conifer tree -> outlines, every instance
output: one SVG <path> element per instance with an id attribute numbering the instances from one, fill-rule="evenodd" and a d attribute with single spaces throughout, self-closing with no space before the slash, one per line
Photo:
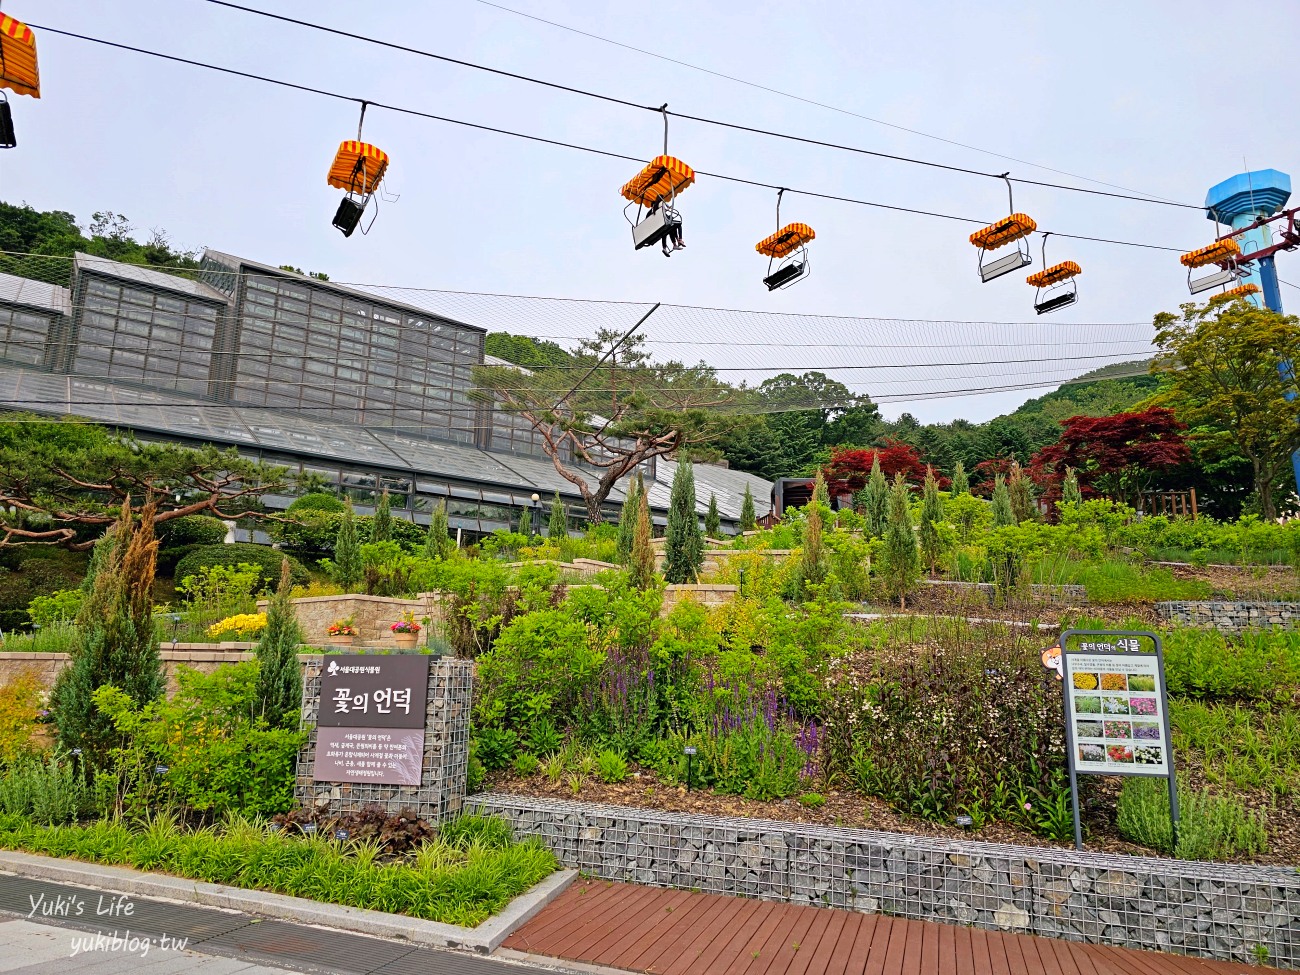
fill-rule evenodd
<path id="1" fill-rule="evenodd" d="M 864 495 L 864 505 L 868 531 L 875 537 L 879 537 L 884 533 L 890 494 L 889 485 L 880 467 L 878 455 L 873 460 Z"/>
<path id="2" fill-rule="evenodd" d="M 297 657 L 298 647 L 304 638 L 291 601 L 291 580 L 290 565 L 287 559 L 282 562 L 281 575 L 278 586 L 268 604 L 266 625 L 254 651 L 259 665 L 257 691 L 259 712 L 272 728 L 294 729 L 299 723 L 302 692 L 301 674 Z"/>
<path id="3" fill-rule="evenodd" d="M 963 463 L 958 459 L 954 469 L 951 486 L 951 494 L 954 495 L 969 493 L 969 479 Z"/>
<path id="4" fill-rule="evenodd" d="M 716 496 L 711 492 L 705 520 L 705 531 L 708 538 L 719 539 L 721 534 L 720 517 Z"/>
<path id="5" fill-rule="evenodd" d="M 993 527 L 1003 527 L 1017 524 L 1008 487 L 1002 475 L 995 475 L 995 484 L 992 496 Z"/>
<path id="6" fill-rule="evenodd" d="M 529 508 L 526 505 L 522 510 L 519 520 L 518 534 L 530 539 L 532 534 L 531 515 Z"/>
<path id="7" fill-rule="evenodd" d="M 920 578 L 920 559 L 910 514 L 908 489 L 903 474 L 899 472 L 888 495 L 881 574 L 888 596 L 899 601 L 900 608 L 905 605 L 906 595 Z"/>
<path id="8" fill-rule="evenodd" d="M 447 557 L 453 546 L 449 533 L 449 527 L 445 500 L 440 500 L 431 513 L 431 518 L 424 548 L 424 556 L 429 559 L 437 560 Z"/>
<path id="9" fill-rule="evenodd" d="M 742 503 L 740 526 L 741 531 L 753 531 L 757 525 L 754 500 L 751 489 L 748 482 L 745 487 Z"/>
<path id="10" fill-rule="evenodd" d="M 823 472 L 819 469 L 816 474 L 814 484 L 812 500 L 825 506 L 829 509 L 831 506 L 830 496 Z"/>
<path id="11" fill-rule="evenodd" d="M 938 525 L 943 519 L 943 509 L 936 478 L 931 466 L 927 465 L 920 519 L 919 534 L 922 553 L 932 576 L 935 572 L 943 546 Z"/>
<path id="12" fill-rule="evenodd" d="M 361 582 L 363 575 L 363 568 L 354 516 L 350 504 L 341 519 L 335 545 L 332 574 L 337 582 L 350 592 Z"/>
<path id="13" fill-rule="evenodd" d="M 696 508 L 695 485 L 692 464 L 684 459 L 678 462 L 671 489 L 666 532 L 664 576 L 669 583 L 682 584 L 697 579 L 702 560 L 703 545 Z"/>
<path id="14" fill-rule="evenodd" d="M 564 503 L 563 503 L 557 491 L 553 497 L 548 524 L 547 536 L 549 540 L 558 541 L 568 537 L 567 517 Z"/>
<path id="15" fill-rule="evenodd" d="M 1069 506 L 1078 507 L 1082 502 L 1082 497 L 1076 471 L 1071 467 L 1067 467 L 1062 486 L 1062 503 Z"/>
<path id="16" fill-rule="evenodd" d="M 1030 481 L 1018 463 L 1013 463 L 1010 478 L 1008 482 L 1008 492 L 1014 518 L 1017 524 L 1036 519 L 1037 511 L 1034 501 Z"/>
<path id="17" fill-rule="evenodd" d="M 634 479 L 630 481 L 626 496 L 620 512 L 616 550 L 616 559 L 620 565 L 630 565 L 633 543 L 639 511 L 638 481 Z"/>
<path id="18" fill-rule="evenodd" d="M 806 596 L 809 585 L 819 585 L 824 582 L 828 574 L 828 563 L 824 539 L 821 509 L 818 505 L 810 505 L 807 509 L 801 552 L 801 586 Z"/>
<path id="19" fill-rule="evenodd" d="M 388 490 L 385 488 L 376 507 L 371 526 L 371 542 L 384 542 L 391 541 L 393 536 L 391 506 Z"/>
<path id="20" fill-rule="evenodd" d="M 647 496 L 642 482 L 637 493 L 637 504 L 629 570 L 630 581 L 634 587 L 643 591 L 652 588 L 655 584 L 655 553 L 653 543 L 653 533 Z"/>
<path id="21" fill-rule="evenodd" d="M 71 662 L 59 675 L 50 698 L 61 748 L 82 750 L 87 770 L 103 766 L 117 737 L 110 720 L 96 709 L 91 697 L 100 687 L 111 684 L 125 692 L 140 707 L 162 696 L 165 685 L 152 614 L 152 593 L 158 545 L 154 532 L 154 504 L 147 504 L 135 520 L 128 497 L 118 519 L 96 546 L 85 596 L 77 621 L 85 636 L 73 652 Z"/>

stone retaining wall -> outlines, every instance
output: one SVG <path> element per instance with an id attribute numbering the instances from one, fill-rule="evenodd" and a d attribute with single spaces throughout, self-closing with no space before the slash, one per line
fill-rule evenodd
<path id="1" fill-rule="evenodd" d="M 1185 625 L 1212 627 L 1222 632 L 1238 633 L 1249 629 L 1270 628 L 1291 629 L 1300 626 L 1300 603 L 1293 602 L 1219 601 L 1168 601 L 1154 604 L 1158 618 Z"/>
<path id="2" fill-rule="evenodd" d="M 1080 606 L 1088 604 L 1086 586 L 1071 584 L 1030 584 L 1030 595 L 1034 601 L 1053 606 Z M 991 604 L 997 596 L 997 587 L 990 583 L 976 583 L 941 580 L 923 580 L 924 585 L 951 589 L 975 591 L 986 596 Z"/>
<path id="3" fill-rule="evenodd" d="M 467 799 L 468 807 L 507 818 L 520 835 L 540 835 L 565 867 L 583 869 L 601 878 L 823 906 L 1056 937 L 1244 961 L 1252 961 L 1257 944 L 1268 950 L 1269 965 L 1300 968 L 1300 872 L 1286 869 L 1200 863 L 949 840 L 760 820 L 708 817 L 499 794 L 480 794 Z"/>
<path id="4" fill-rule="evenodd" d="M 738 597 L 739 587 L 732 585 L 710 584 L 670 584 L 665 587 L 664 598 L 660 615 L 667 615 L 679 602 L 693 601 L 707 608 L 711 608 L 727 604 Z"/>
<path id="5" fill-rule="evenodd" d="M 295 598 L 292 602 L 298 621 L 304 632 L 304 641 L 309 644 L 322 645 L 328 642 L 328 626 L 336 620 L 352 616 L 359 631 L 358 642 L 368 646 L 395 646 L 389 627 L 408 611 L 414 614 L 417 621 L 427 616 L 437 618 L 440 604 L 438 593 L 425 593 L 413 599 L 381 597 L 358 594 Z M 263 600 L 257 603 L 259 613 L 267 610 L 267 601 Z"/>
<path id="6" fill-rule="evenodd" d="M 252 659 L 253 653 L 238 649 L 221 649 L 221 644 L 177 645 L 180 649 L 173 649 L 169 643 L 161 652 L 167 683 L 166 691 L 169 696 L 177 690 L 176 674 L 181 665 L 211 674 L 219 665 Z M 0 687 L 26 671 L 34 672 L 46 689 L 52 689 L 55 679 L 69 661 L 70 655 L 63 653 L 19 652 L 0 652 Z M 203 649 L 192 649 L 196 646 Z"/>

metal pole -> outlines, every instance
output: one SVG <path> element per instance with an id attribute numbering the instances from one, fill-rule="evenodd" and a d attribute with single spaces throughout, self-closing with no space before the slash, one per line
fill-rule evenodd
<path id="1" fill-rule="evenodd" d="M 1067 763 L 1069 774 L 1075 845 L 1076 850 L 1083 850 L 1077 776 L 1075 764 L 1076 758 L 1068 682 L 1070 678 L 1066 664 L 1066 656 L 1067 638 L 1076 631 L 1066 631 L 1061 634 L 1059 642 L 1061 654 L 1061 671 L 1063 679 L 1061 683 L 1062 709 L 1066 735 Z"/>

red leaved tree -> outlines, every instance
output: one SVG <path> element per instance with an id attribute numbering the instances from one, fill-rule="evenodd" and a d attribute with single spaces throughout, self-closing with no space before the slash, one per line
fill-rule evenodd
<path id="1" fill-rule="evenodd" d="M 911 445 L 893 438 L 885 438 L 885 446 L 878 448 L 860 448 L 838 447 L 832 449 L 829 462 L 821 469 L 828 483 L 835 481 L 845 483 L 853 492 L 863 488 L 870 473 L 874 459 L 878 457 L 881 469 L 886 478 L 892 482 L 896 474 L 901 473 L 911 486 L 918 487 L 923 484 L 926 474 L 926 466 L 916 448 Z M 940 487 L 946 487 L 951 482 L 945 478 L 938 478 Z"/>
<path id="2" fill-rule="evenodd" d="M 1169 409 L 1158 407 L 1141 412 L 1120 413 L 1104 417 L 1074 416 L 1062 422 L 1063 431 L 1059 441 L 1040 450 L 1030 461 L 1031 477 L 1041 486 L 1045 501 L 1059 501 L 1067 467 L 1075 469 L 1083 496 L 1104 496 L 1133 505 L 1159 474 L 1190 462 L 1191 457 L 1184 432 L 1187 428 Z"/>
<path id="3" fill-rule="evenodd" d="M 1013 468 L 1016 463 L 1016 458 L 1007 456 L 997 456 L 978 463 L 973 467 L 969 475 L 972 495 L 989 497 L 993 492 L 997 475 L 1001 475 L 1005 479 L 1009 479 Z"/>

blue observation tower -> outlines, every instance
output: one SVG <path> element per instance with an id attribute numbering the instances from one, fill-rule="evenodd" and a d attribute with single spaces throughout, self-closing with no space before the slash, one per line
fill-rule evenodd
<path id="1" fill-rule="evenodd" d="M 1241 248 L 1240 263 L 1247 272 L 1241 279 L 1246 283 L 1252 283 L 1260 288 L 1265 306 L 1274 311 L 1282 313 L 1281 295 L 1273 256 L 1277 249 L 1290 249 L 1286 231 L 1294 228 L 1290 220 L 1283 234 L 1283 245 L 1275 245 L 1270 224 L 1291 196 L 1291 180 L 1289 175 L 1272 168 L 1234 175 L 1210 188 L 1205 201 L 1207 219 L 1215 221 L 1217 226 L 1227 225 Z"/>

